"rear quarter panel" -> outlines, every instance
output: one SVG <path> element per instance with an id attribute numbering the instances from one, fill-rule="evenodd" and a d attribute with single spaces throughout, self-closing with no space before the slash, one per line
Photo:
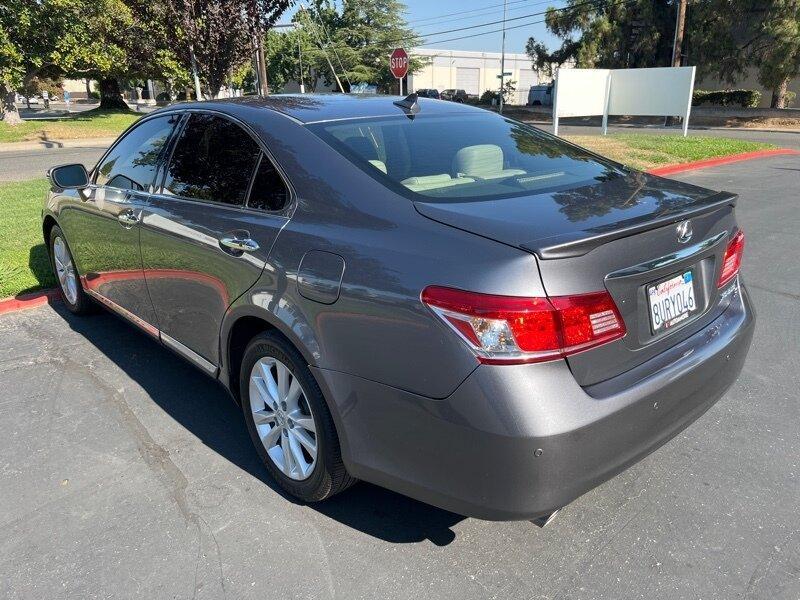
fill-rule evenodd
<path id="1" fill-rule="evenodd" d="M 543 291 L 534 255 L 431 221 L 418 214 L 409 200 L 396 195 L 351 164 L 305 128 L 282 116 L 263 123 L 260 133 L 293 184 L 298 195 L 296 210 L 273 247 L 268 267 L 257 284 L 235 303 L 231 315 L 250 313 L 255 309 L 267 311 L 313 366 L 350 374 L 434 398 L 446 398 L 479 364 L 467 347 L 421 303 L 420 294 L 426 285 L 437 284 L 488 293 L 516 295 L 541 295 Z M 332 304 L 318 303 L 299 294 L 296 275 L 305 253 L 320 250 L 343 257 L 345 265 L 338 300 Z"/>

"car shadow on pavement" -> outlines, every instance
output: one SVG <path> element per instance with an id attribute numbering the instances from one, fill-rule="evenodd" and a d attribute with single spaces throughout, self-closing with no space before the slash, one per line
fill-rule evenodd
<path id="1" fill-rule="evenodd" d="M 55 286 L 57 282 L 51 267 L 48 251 L 44 243 L 40 243 L 30 247 L 28 264 L 30 271 L 36 279 L 39 285 L 33 289 L 47 288 Z M 23 293 L 31 290 L 22 290 Z"/>
<path id="2" fill-rule="evenodd" d="M 221 456 L 258 479 L 291 502 L 298 502 L 287 495 L 272 481 L 253 448 L 239 408 L 220 385 L 153 340 L 113 315 L 104 313 L 86 317 L 76 317 L 60 306 L 55 308 L 75 332 L 79 333 L 136 382 L 163 411 Z M 327 501 L 308 505 L 312 509 L 345 525 L 382 540 L 393 543 L 411 543 L 429 540 L 440 547 L 456 539 L 451 527 L 466 517 L 431 506 L 396 493 L 364 482 L 360 482 L 351 488 Z"/>

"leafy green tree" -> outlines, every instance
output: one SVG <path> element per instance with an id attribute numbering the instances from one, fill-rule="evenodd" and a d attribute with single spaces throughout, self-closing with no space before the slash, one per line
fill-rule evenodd
<path id="1" fill-rule="evenodd" d="M 712 75 L 733 86 L 748 69 L 755 68 L 761 84 L 773 91 L 772 106 L 785 107 L 789 81 L 800 74 L 800 0 L 703 0 L 689 5 L 684 43 L 690 63 L 697 65 L 700 78 Z M 562 40 L 561 47 L 551 51 L 542 43 L 534 38 L 528 40 L 526 50 L 536 67 L 547 72 L 554 66 L 573 60 L 578 67 L 618 68 L 666 66 L 671 64 L 672 44 L 675 30 L 676 0 L 633 0 L 629 2 L 587 2 L 583 0 L 569 0 L 565 9 L 549 9 L 546 16 L 547 29 Z"/>
<path id="2" fill-rule="evenodd" d="M 8 7 L 0 6 L 0 120 L 8 124 L 18 124 L 21 120 L 15 103 L 16 89 L 23 83 L 24 71 L 22 53 L 20 49 L 11 38 L 4 23 Z"/>
<path id="3" fill-rule="evenodd" d="M 181 77 L 181 69 L 168 48 L 154 46 L 150 26 L 136 20 L 123 0 L 6 0 L 0 6 L 0 37 L 4 67 L 0 65 L 0 76 L 6 84 L 5 98 L 10 98 L 14 88 L 27 89 L 35 78 L 71 77 L 97 79 L 103 109 L 127 109 L 120 92 L 119 78 Z M 6 108 L 3 115 L 17 113 Z"/>
<path id="4" fill-rule="evenodd" d="M 265 39 L 265 47 L 267 59 L 267 77 L 272 90 L 281 90 L 290 81 L 301 81 L 301 76 L 304 83 L 310 83 L 309 69 L 312 60 L 316 60 L 315 53 L 318 49 L 313 46 L 305 30 L 301 26 L 292 30 L 281 32 L 274 30 L 269 31 Z M 300 69 L 302 55 L 303 71 L 302 76 Z"/>
<path id="5" fill-rule="evenodd" d="M 531 36 L 526 45 L 526 51 L 538 69 L 549 72 L 552 65 L 560 65 L 573 60 L 579 68 L 625 68 L 665 66 L 670 64 L 674 31 L 675 11 L 675 2 L 664 0 L 634 0 L 630 3 L 611 0 L 607 2 L 587 2 L 583 0 L 569 0 L 563 9 L 548 8 L 545 19 L 546 25 L 551 33 L 563 40 L 561 46 L 552 52 L 542 43 Z"/>
<path id="6" fill-rule="evenodd" d="M 409 48 L 420 43 L 420 38 L 408 25 L 402 15 L 406 6 L 397 0 L 342 0 L 341 5 L 330 0 L 313 0 L 309 10 L 300 10 L 294 17 L 309 42 L 308 59 L 313 89 L 320 78 L 329 86 L 336 82 L 331 66 L 340 77 L 343 86 L 347 92 L 351 84 L 366 83 L 377 85 L 380 90 L 387 91 L 397 84 L 389 69 L 389 57 L 393 49 L 400 46 Z M 418 58 L 410 57 L 409 73 L 417 72 L 425 63 Z"/>
<path id="7" fill-rule="evenodd" d="M 198 78 L 204 96 L 215 98 L 221 87 L 244 65 L 248 62 L 257 48 L 256 39 L 258 32 L 266 31 L 288 7 L 290 0 L 164 0 L 160 2 L 149 0 L 124 0 L 140 22 L 152 23 L 154 30 L 149 34 L 158 47 L 170 50 L 182 65 Z"/>
<path id="8" fill-rule="evenodd" d="M 765 88 L 772 90 L 772 107 L 786 108 L 789 81 L 800 75 L 800 2 L 796 0 L 707 0 L 691 7 L 688 17 L 688 31 L 693 61 L 699 65 L 701 74 L 711 74 L 732 85 L 751 67 L 757 70 L 759 81 Z"/>

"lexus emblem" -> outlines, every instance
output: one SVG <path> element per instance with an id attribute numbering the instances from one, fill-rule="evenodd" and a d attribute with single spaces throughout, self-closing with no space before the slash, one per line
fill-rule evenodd
<path id="1" fill-rule="evenodd" d="M 678 243 L 687 243 L 692 237 L 693 233 L 691 223 L 691 221 L 687 220 L 678 224 L 676 228 L 677 237 Z"/>

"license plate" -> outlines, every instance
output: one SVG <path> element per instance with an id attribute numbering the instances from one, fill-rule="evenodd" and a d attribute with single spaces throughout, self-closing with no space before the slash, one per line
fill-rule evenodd
<path id="1" fill-rule="evenodd" d="M 697 307 L 692 269 L 681 273 L 647 287 L 647 293 L 649 304 L 652 333 L 656 334 L 667 329 L 674 327 L 684 321 L 697 312 Z"/>

